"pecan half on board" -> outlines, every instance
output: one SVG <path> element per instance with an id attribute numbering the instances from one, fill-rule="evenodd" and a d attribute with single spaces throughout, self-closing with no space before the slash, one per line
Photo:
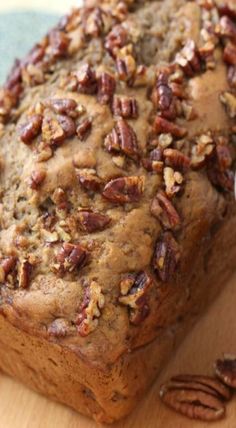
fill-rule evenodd
<path id="1" fill-rule="evenodd" d="M 173 377 L 166 383 L 161 386 L 160 393 L 160 397 L 165 404 L 176 411 L 192 419 L 196 419 L 204 421 L 215 421 L 225 417 L 225 406 L 224 402 L 231 398 L 231 394 L 229 389 L 219 381 L 216 379 L 208 376 L 188 375 L 180 375 Z"/>
<path id="2" fill-rule="evenodd" d="M 224 355 L 223 359 L 218 359 L 215 364 L 215 372 L 218 378 L 227 385 L 235 389 L 236 389 L 236 356 L 230 355 Z"/>

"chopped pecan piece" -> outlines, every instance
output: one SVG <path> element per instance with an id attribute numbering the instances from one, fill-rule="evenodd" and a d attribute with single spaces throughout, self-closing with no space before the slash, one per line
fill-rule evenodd
<path id="1" fill-rule="evenodd" d="M 44 73 L 43 72 L 41 68 L 32 64 L 29 64 L 24 67 L 23 66 L 21 72 L 22 78 L 22 82 L 23 80 L 24 85 L 31 86 L 31 87 L 44 83 L 45 79 Z"/>
<path id="2" fill-rule="evenodd" d="M 100 286 L 93 280 L 85 289 L 83 301 L 80 310 L 80 312 L 75 321 L 76 325 L 77 325 L 78 333 L 83 337 L 87 336 L 90 333 L 95 330 L 98 324 L 98 319 L 101 315 L 101 310 L 105 304 L 105 299 Z"/>
<path id="3" fill-rule="evenodd" d="M 236 4 L 232 1 L 233 2 L 224 1 L 217 5 L 217 8 L 221 16 L 225 16 L 224 15 L 231 17 L 230 18 L 235 20 L 236 18 Z"/>
<path id="4" fill-rule="evenodd" d="M 10 256 L 0 260 L 0 282 L 3 283 L 4 283 L 8 276 L 10 274 L 15 271 L 17 264 L 17 257 L 13 256 Z"/>
<path id="5" fill-rule="evenodd" d="M 164 282 L 172 281 L 176 272 L 177 267 L 180 259 L 180 249 L 179 245 L 175 239 L 171 232 L 163 232 L 157 241 L 154 253 L 153 260 L 153 268 L 158 274 L 161 280 Z"/>
<path id="6" fill-rule="evenodd" d="M 221 36 L 229 38 L 233 40 L 234 41 L 236 41 L 236 26 L 234 22 L 227 16 L 222 16 L 219 23 L 218 27 L 216 29 L 216 33 L 220 35 Z"/>
<path id="7" fill-rule="evenodd" d="M 130 119 L 137 118 L 138 116 L 138 106 L 137 102 L 135 98 L 115 96 L 113 100 L 112 109 L 114 115 L 116 116 L 120 116 L 124 118 Z"/>
<path id="8" fill-rule="evenodd" d="M 132 127 L 123 119 L 121 117 L 116 123 L 115 127 L 112 129 L 111 133 L 107 135 L 105 139 L 104 144 L 106 148 L 109 152 L 117 152 L 121 151 L 129 157 L 136 160 L 138 156 L 138 147 L 136 134 Z"/>
<path id="9" fill-rule="evenodd" d="M 99 76 L 98 81 L 98 92 L 97 96 L 99 103 L 104 104 L 108 104 L 112 101 L 113 97 L 116 87 L 116 82 L 113 76 L 105 72 L 104 72 Z"/>
<path id="10" fill-rule="evenodd" d="M 96 174 L 96 171 L 93 169 L 76 169 L 76 175 L 79 181 L 79 182 L 84 189 L 91 191 L 98 191 L 101 189 L 102 181 Z"/>
<path id="11" fill-rule="evenodd" d="M 122 204 L 132 202 L 138 202 L 140 199 L 144 190 L 144 177 L 140 176 L 131 176 L 127 177 L 122 177 L 109 181 L 106 185 L 102 193 L 105 198 L 112 202 Z"/>
<path id="12" fill-rule="evenodd" d="M 40 134 L 43 120 L 42 115 L 38 114 L 34 114 L 36 115 L 29 116 L 25 122 L 19 126 L 19 134 L 22 141 L 27 145 L 32 143 L 33 139 L 37 137 Z"/>
<path id="13" fill-rule="evenodd" d="M 196 145 L 192 146 L 191 165 L 193 169 L 197 169 L 203 167 L 206 163 L 207 159 L 212 155 L 214 148 L 215 145 L 213 140 L 211 136 L 206 134 L 203 134 L 196 139 Z"/>
<path id="14" fill-rule="evenodd" d="M 221 101 L 225 106 L 228 114 L 230 118 L 235 118 L 236 116 L 236 97 L 232 93 L 225 91 L 220 95 L 220 99 Z"/>
<path id="15" fill-rule="evenodd" d="M 78 105 L 76 101 L 74 99 L 68 98 L 60 99 L 62 98 L 51 98 L 46 101 L 46 105 L 51 108 L 54 112 L 60 115 L 66 115 L 74 118 L 78 116 L 76 110 Z"/>
<path id="16" fill-rule="evenodd" d="M 122 55 L 121 57 L 117 57 L 116 62 L 116 69 L 120 80 L 127 81 L 132 78 L 135 74 L 136 68 L 136 62 L 134 58 L 131 54 L 127 53 L 126 55 Z"/>
<path id="17" fill-rule="evenodd" d="M 197 73 L 201 71 L 201 64 L 198 51 L 195 42 L 192 40 L 188 40 L 183 48 L 180 53 L 177 54 L 175 60 L 178 65 L 182 68 L 184 72 L 188 77 L 192 77 Z"/>
<path id="18" fill-rule="evenodd" d="M 190 166 L 190 159 L 180 151 L 176 149 L 168 148 L 166 148 L 163 152 L 164 159 L 165 163 L 165 165 L 172 167 L 176 169 L 185 170 L 189 168 Z"/>
<path id="19" fill-rule="evenodd" d="M 228 70 L 228 81 L 230 86 L 235 89 L 236 87 L 236 65 L 234 66 L 230 66 Z M 236 56 L 235 58 L 235 64 L 236 62 Z"/>
<path id="20" fill-rule="evenodd" d="M 166 133 L 170 134 L 175 137 L 179 138 L 183 138 L 187 133 L 187 132 L 186 128 L 180 126 L 163 118 L 159 116 L 156 116 L 154 123 L 153 129 L 155 133 L 159 134 Z"/>
<path id="21" fill-rule="evenodd" d="M 160 190 L 157 194 L 152 201 L 150 209 L 152 215 L 159 219 L 161 223 L 164 227 L 166 229 L 174 229 L 178 228 L 181 222 L 180 216 L 172 203 L 164 192 Z"/>
<path id="22" fill-rule="evenodd" d="M 148 158 L 143 158 L 142 160 L 142 164 L 145 169 L 147 169 L 147 171 L 151 171 L 155 172 L 160 173 L 163 171 L 164 162 L 163 161 L 163 152 L 162 148 L 157 147 L 157 148 L 151 151 Z"/>
<path id="23" fill-rule="evenodd" d="M 215 150 L 214 154 L 208 162 L 207 168 L 208 177 L 212 184 L 221 190 L 228 191 L 233 191 L 234 189 L 235 176 L 234 172 L 230 168 L 232 163 L 232 159 L 231 154 L 227 145 L 221 144 L 217 144 Z"/>
<path id="24" fill-rule="evenodd" d="M 156 85 L 152 93 L 152 101 L 157 109 L 161 112 L 161 116 L 171 120 L 174 120 L 176 117 L 176 112 L 175 103 L 172 90 L 168 82 L 169 74 L 164 72 L 161 72 L 158 77 Z"/>
<path id="25" fill-rule="evenodd" d="M 30 177 L 29 186 L 30 184 L 31 189 L 36 190 L 39 188 L 45 179 L 46 177 L 46 171 L 44 170 L 37 170 L 33 171 Z"/>
<path id="26" fill-rule="evenodd" d="M 164 176 L 165 190 L 168 197 L 172 197 L 173 196 L 181 190 L 181 186 L 183 182 L 183 177 L 181 173 L 177 171 L 175 171 L 171 168 L 169 167 L 165 167 L 164 170 Z"/>
<path id="27" fill-rule="evenodd" d="M 78 92 L 88 94 L 93 94 L 97 92 L 97 81 L 95 73 L 89 64 L 84 64 L 75 74 L 75 76 L 77 80 L 77 88 Z"/>
<path id="28" fill-rule="evenodd" d="M 51 336 L 58 337 L 65 337 L 69 331 L 70 330 L 70 326 L 68 321 L 61 318 L 57 318 L 49 325 L 47 330 L 49 335 Z"/>
<path id="29" fill-rule="evenodd" d="M 103 215 L 99 213 L 93 212 L 92 211 L 80 210 L 78 213 L 78 220 L 81 227 L 85 232 L 91 233 L 104 230 L 109 224 L 111 220 L 107 215 Z"/>
<path id="30" fill-rule="evenodd" d="M 72 244 L 65 242 L 67 243 L 64 243 L 59 251 L 56 256 L 56 260 L 57 264 L 53 266 L 58 272 L 59 274 L 63 276 L 66 272 L 72 272 L 76 269 L 81 269 L 86 263 L 88 259 L 88 253 L 86 249 L 80 245 L 78 244 Z"/>
<path id="31" fill-rule="evenodd" d="M 128 34 L 125 28 L 121 25 L 117 25 L 113 27 L 113 28 L 107 36 L 105 40 L 105 47 L 109 53 L 113 56 L 115 56 L 117 50 L 123 47 L 127 44 L 128 40 Z"/>
<path id="32" fill-rule="evenodd" d="M 225 47 L 224 50 L 223 54 L 223 58 L 226 63 L 231 65 L 236 66 L 236 48 L 235 44 L 228 42 Z"/>
<path id="33" fill-rule="evenodd" d="M 225 398 L 225 393 L 228 397 L 229 392 L 215 379 L 205 376 L 199 376 L 183 375 L 174 377 L 168 382 L 160 387 L 160 396 L 163 402 L 176 411 L 192 419 L 198 419 L 204 421 L 213 421 L 221 419 L 225 414 L 225 406 L 223 402 Z"/>
<path id="34" fill-rule="evenodd" d="M 98 7 L 95 8 L 90 10 L 90 12 L 85 22 L 85 34 L 89 36 L 96 37 L 109 30 L 112 23 L 111 19 L 110 14 Z"/>
<path id="35" fill-rule="evenodd" d="M 215 364 L 215 372 L 218 378 L 226 385 L 227 385 L 232 388 L 236 389 L 236 357 L 232 355 L 224 355 L 223 359 L 218 359 Z"/>
<path id="36" fill-rule="evenodd" d="M 125 275 L 122 279 L 120 286 L 121 295 L 119 298 L 120 303 L 129 307 L 129 318 L 131 323 L 135 325 L 139 325 L 149 314 L 149 307 L 147 299 L 147 292 L 150 287 L 152 283 L 152 279 L 148 273 L 144 271 L 138 273 Z"/>
<path id="37" fill-rule="evenodd" d="M 65 133 L 61 125 L 57 119 L 45 116 L 43 120 L 42 127 L 42 135 L 43 141 L 49 144 L 59 144 L 66 138 Z"/>
<path id="38" fill-rule="evenodd" d="M 138 65 L 132 80 L 132 86 L 135 87 L 147 86 L 150 87 L 154 84 L 156 76 L 154 70 L 153 71 L 152 67 L 147 67 L 143 65 Z"/>
<path id="39" fill-rule="evenodd" d="M 76 128 L 74 120 L 72 118 L 65 115 L 57 115 L 57 119 L 64 132 L 65 136 L 65 138 L 69 138 L 75 135 L 76 133 Z"/>
<path id="40" fill-rule="evenodd" d="M 88 118 L 86 118 L 80 122 L 77 127 L 76 132 L 80 140 L 85 141 L 88 136 L 92 128 L 92 119 Z"/>
<path id="41" fill-rule="evenodd" d="M 49 43 L 53 57 L 63 57 L 67 56 L 68 52 L 68 48 L 70 43 L 70 39 L 69 38 L 63 31 L 53 30 L 52 30 L 49 35 Z"/>
<path id="42" fill-rule="evenodd" d="M 19 287 L 25 289 L 29 287 L 32 273 L 33 265 L 26 259 L 24 259 L 20 264 L 18 271 L 18 277 Z"/>

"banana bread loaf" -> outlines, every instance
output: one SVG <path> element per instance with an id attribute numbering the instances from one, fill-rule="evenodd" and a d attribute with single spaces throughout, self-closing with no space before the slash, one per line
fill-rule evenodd
<path id="1" fill-rule="evenodd" d="M 236 251 L 236 211 L 234 189 L 236 90 L 236 9 L 234 1 L 195 0 L 134 1 L 130 0 L 86 0 L 84 8 L 72 10 L 22 61 L 17 59 L 0 94 L 0 163 L 1 167 L 0 290 L 0 368 L 40 392 L 102 422 L 111 422 L 128 414 L 149 386 L 197 317 L 220 291 L 235 267 Z"/>

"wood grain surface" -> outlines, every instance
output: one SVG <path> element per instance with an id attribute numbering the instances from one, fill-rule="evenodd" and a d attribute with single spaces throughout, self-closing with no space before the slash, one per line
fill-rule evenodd
<path id="1" fill-rule="evenodd" d="M 127 419 L 113 425 L 116 428 L 222 428 L 236 428 L 236 396 L 228 406 L 226 418 L 222 421 L 209 424 L 200 422 L 191 421 L 171 411 L 161 403 L 158 396 L 160 383 L 171 375 L 178 373 L 212 373 L 212 362 L 224 352 L 236 354 L 236 275 L 227 285 L 224 291 L 197 324 L 190 334 L 182 344 L 175 355 L 173 355 L 170 362 L 150 391 L 137 408 Z M 93 428 L 97 426 L 94 422 L 65 407 L 51 401 L 31 391 L 22 385 L 0 373 L 0 428 Z"/>

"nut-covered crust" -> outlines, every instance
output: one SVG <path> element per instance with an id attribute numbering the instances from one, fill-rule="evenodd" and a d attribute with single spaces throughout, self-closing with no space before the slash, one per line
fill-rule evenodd
<path id="1" fill-rule="evenodd" d="M 220 288 L 224 267 L 229 275 L 234 266 L 230 255 L 223 263 L 218 285 L 204 286 L 212 275 L 222 231 L 235 221 L 234 171 L 235 157 L 236 76 L 235 45 L 236 14 L 234 5 L 201 0 L 129 1 L 108 0 L 98 1 L 87 0 L 84 7 L 74 11 L 66 17 L 22 60 L 16 62 L 0 94 L 1 181 L 0 206 L 0 312 L 11 324 L 28 334 L 76 353 L 92 367 L 105 371 L 127 355 L 158 341 L 165 329 L 170 329 L 182 318 L 196 313 L 195 302 L 201 309 Z M 153 378 L 157 369 L 150 369 L 149 378 L 132 394 L 126 397 L 130 404 L 122 408 L 122 399 L 110 399 L 97 399 L 103 408 L 103 420 L 117 419 L 131 408 L 135 399 Z M 234 253 L 235 228 L 231 228 L 228 253 Z M 96 412 L 91 404 L 89 412 L 96 417 Z M 90 386 L 96 391 L 97 378 Z M 119 405 L 113 407 L 112 400 L 119 401 Z M 88 388 L 89 380 L 84 378 L 83 382 Z"/>

